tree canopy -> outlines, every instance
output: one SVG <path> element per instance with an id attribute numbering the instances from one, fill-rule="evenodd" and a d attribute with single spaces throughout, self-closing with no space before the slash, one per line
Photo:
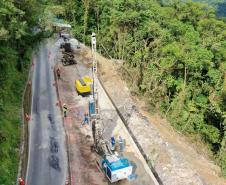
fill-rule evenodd
<path id="1" fill-rule="evenodd" d="M 150 110 L 162 112 L 174 127 L 185 134 L 196 138 L 200 138 L 207 143 L 221 166 L 223 174 L 226 175 L 226 162 L 225 147 L 226 135 L 225 131 L 226 125 L 226 84 L 226 24 L 224 20 L 216 18 L 216 12 L 214 8 L 206 4 L 189 1 L 184 1 L 174 0 L 168 1 L 158 0 L 94 0 L 79 1 L 75 0 L 68 0 L 61 3 L 65 8 L 66 12 L 64 18 L 72 24 L 74 36 L 89 43 L 89 36 L 93 30 L 96 32 L 99 45 L 98 49 L 108 57 L 110 55 L 112 58 L 124 60 L 123 72 L 125 78 L 130 85 L 132 91 L 145 98 Z"/>
<path id="2" fill-rule="evenodd" d="M 222 17 L 226 17 L 226 10 L 225 12 L 226 8 L 226 1 L 224 0 L 193 0 L 195 1 L 205 3 L 210 5 L 216 8 L 216 12 L 217 16 Z"/>
<path id="3" fill-rule="evenodd" d="M 41 26 L 43 22 L 40 12 L 46 11 L 48 4 L 41 1 L 31 0 L 23 0 L 19 1 L 13 0 L 1 0 L 0 3 L 0 73 L 0 184 L 9 185 L 14 185 L 16 180 L 17 173 L 19 162 L 20 132 L 21 124 L 22 126 L 21 113 L 21 106 L 22 96 L 25 86 L 25 82 L 27 77 L 31 54 L 34 47 L 44 35 L 40 32 L 34 31 L 42 28 Z"/>
<path id="4" fill-rule="evenodd" d="M 221 166 L 223 175 L 226 176 L 226 75 L 226 24 L 224 19 L 217 18 L 215 9 L 209 5 L 191 1 L 169 0 L 68 0 L 24 0 L 20 1 L 12 0 L 0 0 L 0 7 L 0 124 L 0 184 L 15 184 L 18 158 L 19 125 L 20 121 L 19 115 L 20 99 L 22 93 L 32 47 L 32 43 L 36 43 L 41 37 L 34 34 L 36 29 L 44 30 L 53 17 L 63 18 L 73 26 L 72 31 L 75 37 L 82 41 L 89 43 L 92 31 L 97 32 L 98 50 L 105 56 L 125 61 L 122 68 L 122 74 L 130 86 L 131 91 L 144 98 L 151 112 L 159 112 L 166 117 L 175 128 L 186 135 L 201 140 L 207 144 L 218 162 Z"/>

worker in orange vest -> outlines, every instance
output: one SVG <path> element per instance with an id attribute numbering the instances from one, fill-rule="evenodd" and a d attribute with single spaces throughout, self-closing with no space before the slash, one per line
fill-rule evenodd
<path id="1" fill-rule="evenodd" d="M 25 185 L 25 183 L 23 179 L 24 178 L 19 178 L 19 181 L 20 185 Z"/>

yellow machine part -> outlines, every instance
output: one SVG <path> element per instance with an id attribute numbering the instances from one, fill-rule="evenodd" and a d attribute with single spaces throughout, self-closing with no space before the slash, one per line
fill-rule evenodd
<path id="1" fill-rule="evenodd" d="M 91 84 L 92 83 L 92 79 L 88 76 L 84 76 L 82 79 L 86 82 L 84 83 Z"/>
<path id="2" fill-rule="evenodd" d="M 75 87 L 78 93 L 81 94 L 90 93 L 91 91 L 91 89 L 90 84 L 92 83 L 92 79 L 90 77 L 86 76 L 80 79 L 76 80 L 75 81 Z"/>

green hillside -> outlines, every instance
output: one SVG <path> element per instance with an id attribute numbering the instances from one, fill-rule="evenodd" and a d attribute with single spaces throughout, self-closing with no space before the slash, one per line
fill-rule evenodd
<path id="1" fill-rule="evenodd" d="M 145 100 L 151 113 L 156 112 L 166 117 L 173 127 L 188 137 L 201 141 L 208 146 L 216 161 L 222 167 L 222 174 L 226 177 L 226 71 L 226 23 L 222 20 L 217 19 L 214 9 L 206 5 L 189 1 L 185 3 L 178 0 L 163 1 L 155 0 L 93 0 L 28 0 L 24 1 L 0 0 L 0 38 L 1 42 L 0 49 L 0 185 L 14 185 L 17 172 L 21 122 L 21 97 L 24 87 L 32 48 L 43 36 L 42 34 L 34 36 L 32 32 L 37 23 L 41 29 L 49 23 L 54 13 L 69 22 L 73 27 L 72 31 L 75 37 L 90 44 L 90 36 L 93 31 L 97 33 L 98 49 L 107 56 L 125 61 L 121 71 L 133 92 Z M 51 14 L 45 11 L 48 4 Z"/>
<path id="2" fill-rule="evenodd" d="M 21 117 L 22 96 L 25 86 L 25 82 L 28 75 L 28 68 L 32 51 L 32 47 L 41 39 L 41 35 L 32 36 L 32 30 L 38 21 L 38 14 L 41 9 L 40 4 L 35 1 L 23 1 L 1 0 L 0 3 L 0 76 L 0 185 L 15 185 L 19 160 L 20 135 L 22 122 Z"/>
<path id="3" fill-rule="evenodd" d="M 216 12 L 217 16 L 222 17 L 222 16 L 226 17 L 226 1 L 224 0 L 195 0 L 193 1 L 199 2 L 206 3 L 210 5 L 215 7 L 216 8 Z"/>
<path id="4" fill-rule="evenodd" d="M 221 165 L 223 174 L 226 175 L 226 135 L 225 131 L 226 123 L 225 118 L 226 106 L 226 23 L 216 18 L 214 9 L 206 5 L 189 1 L 183 2 L 175 0 L 167 1 L 143 0 L 139 1 L 135 0 L 123 1 L 125 0 L 96 0 L 91 1 L 87 0 L 81 1 L 68 0 L 63 2 L 58 1 L 65 9 L 65 16 L 62 16 L 71 23 L 73 27 L 73 32 L 76 37 L 89 43 L 90 35 L 93 30 L 97 33 L 99 49 L 108 56 L 125 61 L 122 71 L 124 77 L 127 81 L 132 91 L 145 100 L 151 112 L 161 112 L 162 115 L 166 116 L 174 128 L 195 140 L 201 140 L 208 145 L 219 165 Z"/>
<path id="5" fill-rule="evenodd" d="M 193 1 L 205 3 L 213 5 L 217 5 L 216 4 L 224 2 L 224 0 L 195 0 Z"/>

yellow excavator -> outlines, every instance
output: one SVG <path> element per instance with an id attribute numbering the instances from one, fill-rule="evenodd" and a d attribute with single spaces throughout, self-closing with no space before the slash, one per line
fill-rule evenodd
<path id="1" fill-rule="evenodd" d="M 91 93 L 91 89 L 92 79 L 88 76 L 84 76 L 83 78 L 76 80 L 75 81 L 75 85 L 76 91 L 77 91 L 79 95 L 84 95 L 89 94 Z"/>

